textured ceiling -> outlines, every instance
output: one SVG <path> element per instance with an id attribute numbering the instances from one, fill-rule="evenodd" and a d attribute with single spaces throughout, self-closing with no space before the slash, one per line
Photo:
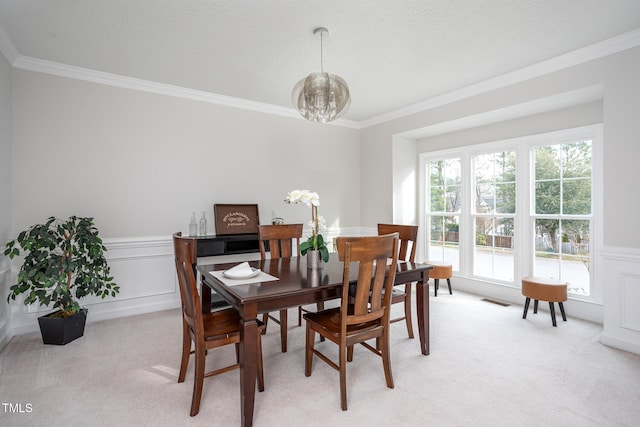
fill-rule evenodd
<path id="1" fill-rule="evenodd" d="M 320 68 L 320 41 L 313 34 L 314 27 L 326 25 L 331 33 L 324 39 L 324 69 L 347 80 L 352 94 L 352 105 L 345 119 L 364 121 L 469 85 L 532 65 L 624 33 L 640 28 L 640 0 L 432 0 L 410 1 L 372 0 L 361 1 L 319 0 L 260 1 L 256 0 L 0 0 L 0 26 L 9 42 L 21 57 L 33 58 L 289 108 L 291 89 L 298 80 Z"/>

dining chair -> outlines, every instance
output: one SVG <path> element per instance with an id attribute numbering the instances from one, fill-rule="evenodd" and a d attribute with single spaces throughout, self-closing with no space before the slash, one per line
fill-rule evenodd
<path id="1" fill-rule="evenodd" d="M 354 344 L 360 344 L 382 358 L 387 388 L 394 388 L 390 358 L 389 332 L 391 292 L 395 278 L 398 253 L 398 232 L 389 235 L 365 237 L 339 237 L 337 241 L 339 260 L 343 262 L 343 277 L 340 306 L 313 313 L 305 313 L 306 328 L 305 377 L 311 375 L 314 354 L 340 373 L 341 410 L 347 410 L 346 373 L 346 361 L 353 361 Z M 337 363 L 316 348 L 314 344 L 316 332 L 339 346 Z M 352 268 L 357 269 L 357 283 L 350 286 Z M 379 339 L 379 348 L 374 347 L 365 341 Z M 392 259 L 387 271 L 388 259 Z"/>
<path id="2" fill-rule="evenodd" d="M 259 225 L 258 229 L 260 254 L 262 260 L 266 260 L 266 252 L 269 251 L 271 259 L 291 257 L 295 255 L 300 256 L 299 248 L 303 230 L 303 224 L 279 224 L 277 225 Z M 287 346 L 288 310 L 284 309 L 279 311 L 279 319 L 268 313 L 264 313 L 263 318 L 264 328 L 263 333 L 266 333 L 269 318 L 280 325 L 281 345 L 281 352 L 287 352 Z M 299 327 L 301 324 L 301 307 L 298 307 L 299 315 Z M 295 240 L 295 253 L 292 247 Z"/>
<path id="3" fill-rule="evenodd" d="M 173 235 L 175 261 L 181 299 L 183 326 L 183 338 L 181 362 L 178 379 L 178 383 L 184 382 L 189 361 L 190 355 L 195 354 L 194 384 L 190 416 L 198 415 L 201 400 L 204 378 L 230 371 L 239 368 L 238 360 L 240 337 L 240 316 L 235 308 L 227 308 L 203 314 L 196 281 L 195 268 L 197 260 L 196 239 L 182 236 L 179 231 Z M 205 373 L 205 356 L 213 349 L 227 345 L 235 343 L 236 351 L 236 364 L 224 367 Z M 257 380 L 259 392 L 264 390 L 264 384 L 261 339 L 261 330 L 264 326 L 258 319 L 259 327 L 257 348 L 258 352 Z"/>
<path id="4" fill-rule="evenodd" d="M 396 232 L 399 234 L 399 251 L 398 260 L 415 262 L 415 258 L 417 245 L 418 226 L 408 225 L 386 224 L 378 224 L 378 235 L 384 235 Z M 411 303 L 412 282 L 398 285 L 393 287 L 391 304 L 404 303 L 404 315 L 399 317 L 393 318 L 389 321 L 392 323 L 405 320 L 409 338 L 414 338 L 411 313 L 412 314 Z"/>

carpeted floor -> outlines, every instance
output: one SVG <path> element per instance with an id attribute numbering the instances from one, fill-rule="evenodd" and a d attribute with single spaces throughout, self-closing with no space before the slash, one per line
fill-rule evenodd
<path id="1" fill-rule="evenodd" d="M 364 348 L 356 348 L 354 360 L 348 367 L 348 412 L 340 409 L 338 373 L 316 358 L 311 378 L 304 377 L 304 327 L 289 326 L 289 351 L 281 354 L 278 328 L 271 325 L 263 340 L 266 390 L 256 394 L 254 426 L 472 426 L 638 426 L 640 421 L 640 356 L 600 345 L 601 326 L 572 318 L 570 301 L 565 304 L 569 320 L 553 328 L 546 310 L 522 320 L 522 305 L 500 306 L 454 290 L 454 295 L 431 296 L 431 355 L 421 356 L 417 339 L 409 340 L 403 323 L 392 324 L 392 360 L 395 389 L 386 389 L 381 360 Z M 238 370 L 205 380 L 201 410 L 197 417 L 189 417 L 193 377 L 191 364 L 186 383 L 177 384 L 181 339 L 181 321 L 178 309 L 150 314 L 88 324 L 83 337 L 65 346 L 43 346 L 38 332 L 14 337 L 0 355 L 0 426 L 58 426 L 81 425 L 118 426 L 231 426 L 240 424 L 240 403 Z M 227 363 L 234 357 L 233 346 L 208 355 L 208 365 Z M 318 344 L 334 354 L 336 346 L 328 342 Z M 290 322 L 297 318 L 294 310 L 290 311 Z"/>

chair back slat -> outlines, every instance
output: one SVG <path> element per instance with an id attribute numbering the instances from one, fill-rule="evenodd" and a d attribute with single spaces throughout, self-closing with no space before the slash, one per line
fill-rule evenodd
<path id="1" fill-rule="evenodd" d="M 415 262 L 416 248 L 418 230 L 418 226 L 409 225 L 387 224 L 378 224 L 378 235 L 384 235 L 396 232 L 399 234 L 400 244 L 398 259 L 406 261 Z"/>
<path id="2" fill-rule="evenodd" d="M 294 240 L 296 250 L 295 255 L 299 255 L 300 237 L 301 239 L 303 228 L 303 224 L 286 224 L 282 225 L 259 225 L 259 242 L 261 259 L 266 259 L 266 244 L 268 241 L 271 258 L 286 258 L 294 256 L 293 248 Z"/>

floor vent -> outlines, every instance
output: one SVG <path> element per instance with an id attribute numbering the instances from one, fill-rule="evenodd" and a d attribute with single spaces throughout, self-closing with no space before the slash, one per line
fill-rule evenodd
<path id="1" fill-rule="evenodd" d="M 510 306 L 510 304 L 505 302 L 495 300 L 486 298 L 483 298 L 482 301 L 487 302 L 498 305 L 506 307 Z"/>

